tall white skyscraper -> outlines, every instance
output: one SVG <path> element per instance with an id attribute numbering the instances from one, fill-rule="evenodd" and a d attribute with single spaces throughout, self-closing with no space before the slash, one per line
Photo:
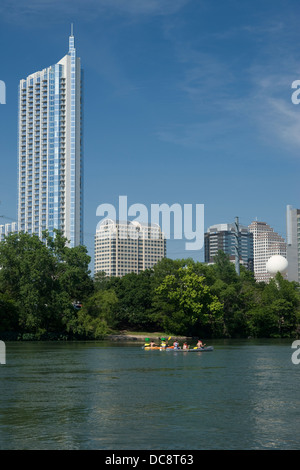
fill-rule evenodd
<path id="1" fill-rule="evenodd" d="M 271 274 L 267 272 L 266 264 L 270 257 L 274 255 L 280 255 L 286 258 L 286 244 L 284 239 L 277 233 L 265 222 L 253 221 L 249 226 L 249 230 L 253 235 L 254 259 L 254 273 L 255 279 L 259 282 L 269 282 L 271 278 Z"/>
<path id="2" fill-rule="evenodd" d="M 54 229 L 59 229 L 70 242 L 69 246 L 75 246 L 83 243 L 83 157 L 82 124 L 82 72 L 80 60 L 76 55 L 73 32 L 69 38 L 69 52 L 58 63 L 30 75 L 25 79 L 20 81 L 19 90 L 19 134 L 18 185 L 18 230 L 30 233 L 34 233 L 42 238 L 42 231 L 47 229 L 52 236 Z"/>

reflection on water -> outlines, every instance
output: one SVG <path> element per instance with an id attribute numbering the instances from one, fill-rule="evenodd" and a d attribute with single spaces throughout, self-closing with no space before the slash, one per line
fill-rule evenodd
<path id="1" fill-rule="evenodd" d="M 6 365 L 0 366 L 1 382 L 0 411 L 0 449 L 165 449 L 299 449 L 298 429 L 300 399 L 298 389 L 300 367 L 291 363 L 291 342 L 285 341 L 254 342 L 244 341 L 220 341 L 214 343 L 214 352 L 187 354 L 169 353 L 157 351 L 144 351 L 136 344 L 78 343 L 7 343 Z"/>

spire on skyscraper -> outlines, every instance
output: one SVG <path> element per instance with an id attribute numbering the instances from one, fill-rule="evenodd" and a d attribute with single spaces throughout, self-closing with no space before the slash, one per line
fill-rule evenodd
<path id="1" fill-rule="evenodd" d="M 73 30 L 73 23 L 71 23 L 71 33 L 69 37 L 69 53 L 70 55 L 71 51 L 74 51 L 75 49 L 75 44 Z"/>

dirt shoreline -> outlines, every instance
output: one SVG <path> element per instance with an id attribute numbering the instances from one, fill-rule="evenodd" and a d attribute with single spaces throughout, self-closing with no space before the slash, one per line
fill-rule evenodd
<path id="1" fill-rule="evenodd" d="M 111 341 L 131 341 L 144 343 L 147 337 L 148 339 L 155 341 L 160 341 L 160 338 L 163 337 L 167 339 L 170 337 L 170 335 L 165 335 L 161 334 L 159 337 L 157 333 L 151 334 L 135 335 L 123 333 L 119 334 L 113 335 L 109 335 L 108 334 L 107 339 Z M 171 337 L 170 341 L 177 339 L 179 342 L 190 341 L 195 339 L 195 338 L 183 336 L 172 336 Z"/>

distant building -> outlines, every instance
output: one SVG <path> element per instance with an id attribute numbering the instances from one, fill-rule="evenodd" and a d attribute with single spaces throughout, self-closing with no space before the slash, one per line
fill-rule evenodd
<path id="1" fill-rule="evenodd" d="M 0 242 L 3 241 L 4 241 L 5 236 L 7 236 L 12 233 L 16 233 L 18 232 L 17 227 L 17 222 L 11 222 L 13 223 L 9 223 L 2 225 L 0 225 Z"/>
<path id="2" fill-rule="evenodd" d="M 205 244 L 205 263 L 213 263 L 218 251 L 222 251 L 227 254 L 233 263 L 235 260 L 235 245 L 236 241 L 235 230 L 235 225 L 231 223 L 232 224 L 217 224 L 210 227 L 208 229 L 204 236 Z M 240 258 L 240 264 L 244 265 L 248 270 L 253 271 L 253 235 L 246 226 L 240 226 L 239 231 L 238 242 Z"/>
<path id="3" fill-rule="evenodd" d="M 287 207 L 287 249 L 288 271 L 288 280 L 293 281 L 300 282 L 300 209 L 294 209 L 289 204 Z"/>
<path id="4" fill-rule="evenodd" d="M 144 270 L 152 267 L 163 258 L 166 256 L 166 240 L 159 226 L 155 224 L 144 224 L 136 222 L 128 222 L 114 221 L 110 219 L 105 219 L 97 229 L 95 237 L 95 263 L 94 272 L 104 271 L 109 276 L 121 276 L 132 272 L 139 273 Z"/>
<path id="5" fill-rule="evenodd" d="M 249 226 L 249 230 L 253 235 L 254 259 L 254 274 L 257 281 L 269 282 L 271 275 L 267 271 L 266 264 L 269 258 L 274 255 L 280 255 L 286 257 L 286 244 L 284 239 L 270 227 L 267 223 L 263 222 L 253 221 Z"/>

